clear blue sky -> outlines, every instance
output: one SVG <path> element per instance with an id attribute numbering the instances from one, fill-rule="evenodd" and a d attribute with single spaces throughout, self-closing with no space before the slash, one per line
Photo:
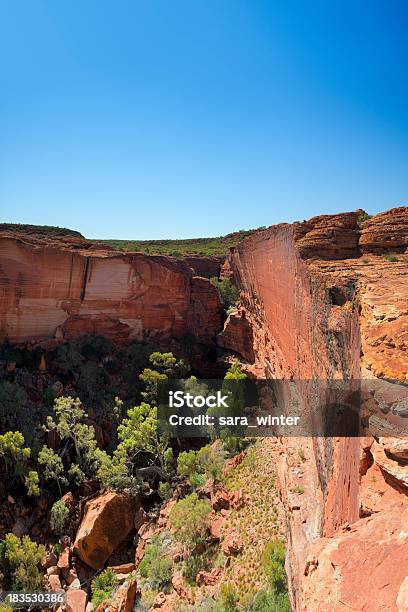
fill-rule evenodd
<path id="1" fill-rule="evenodd" d="M 372 213 L 408 202 L 408 6 L 405 0 L 281 1 L 267 0 L 0 0 L 0 215 L 3 221 L 68 226 L 82 231 L 87 237 L 145 239 L 205 236 L 361 207 Z"/>

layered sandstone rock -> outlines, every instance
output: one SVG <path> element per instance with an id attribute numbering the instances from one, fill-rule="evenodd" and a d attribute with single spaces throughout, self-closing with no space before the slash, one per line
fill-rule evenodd
<path id="1" fill-rule="evenodd" d="M 252 337 L 253 360 L 247 358 L 244 366 L 250 375 L 259 377 L 296 380 L 342 380 L 353 390 L 354 382 L 367 377 L 374 383 L 388 377 L 404 382 L 408 377 L 407 345 L 408 323 L 408 260 L 405 256 L 383 257 L 406 249 L 408 235 L 408 208 L 392 209 L 365 222 L 363 211 L 319 217 L 303 223 L 277 225 L 249 237 L 230 252 L 229 265 L 241 291 L 240 319 L 244 318 L 250 329 L 242 333 L 235 318 L 229 317 L 219 343 L 237 352 L 245 359 L 244 338 Z M 408 409 L 404 399 L 386 396 L 390 390 L 374 387 L 377 392 L 367 393 L 367 407 L 374 405 L 374 415 L 367 420 L 374 432 L 362 449 L 359 438 L 335 437 L 281 438 L 275 457 L 278 483 L 287 514 L 288 576 L 293 609 L 311 612 L 323 610 L 394 610 L 406 596 L 405 571 L 399 569 L 407 553 L 404 522 L 407 510 L 405 446 L 394 437 L 392 443 L 385 443 L 382 415 L 387 415 L 391 432 L 398 416 Z M 319 403 L 325 405 L 324 385 L 299 385 L 299 399 L 306 411 Z M 324 423 L 317 418 L 315 434 L 322 433 Z M 399 567 L 392 575 L 393 558 Z"/>
<path id="2" fill-rule="evenodd" d="M 359 243 L 360 248 L 363 253 L 405 252 L 408 247 L 408 207 L 399 207 L 379 214 L 363 223 Z"/>
<path id="3" fill-rule="evenodd" d="M 358 236 L 359 221 L 364 213 L 361 209 L 354 212 L 338 214 L 339 215 L 324 215 L 312 218 L 308 221 L 293 224 L 295 241 L 299 253 L 304 258 L 342 259 L 358 255 Z"/>
<path id="4" fill-rule="evenodd" d="M 69 244 L 6 234 L 0 237 L 0 291 L 2 298 L 0 302 L 0 340 L 8 339 L 12 342 L 70 338 L 89 333 L 101 334 L 115 341 L 138 340 L 151 340 L 164 343 L 191 333 L 198 342 L 210 343 L 221 327 L 221 308 L 217 291 L 208 280 L 194 276 L 192 269 L 184 262 L 168 257 L 94 249 L 73 238 Z"/>

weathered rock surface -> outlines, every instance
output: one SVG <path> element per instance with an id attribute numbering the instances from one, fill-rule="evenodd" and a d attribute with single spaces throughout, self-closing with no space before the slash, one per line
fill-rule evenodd
<path id="1" fill-rule="evenodd" d="M 324 215 L 312 218 L 308 221 L 293 224 L 295 241 L 298 251 L 303 258 L 343 259 L 357 256 L 358 252 L 358 223 L 364 211 L 359 210 L 354 212 L 338 214 L 339 215 Z"/>
<path id="2" fill-rule="evenodd" d="M 360 248 L 363 253 L 370 253 L 405 252 L 408 247 L 408 207 L 399 207 L 379 214 L 363 223 L 359 243 Z"/>
<path id="3" fill-rule="evenodd" d="M 348 610 L 367 612 L 376 612 L 397 610 L 397 598 L 402 602 L 407 593 L 405 585 L 408 551 L 408 535 L 406 528 L 408 517 L 408 508 L 400 505 L 358 521 L 347 531 L 331 539 L 317 540 L 310 552 L 310 558 L 316 557 L 317 563 L 309 565 L 303 580 L 303 602 L 299 608 L 305 612 L 342 612 Z"/>
<path id="4" fill-rule="evenodd" d="M 307 222 L 274 226 L 250 236 L 232 250 L 228 265 L 241 291 L 240 317 L 244 316 L 252 334 L 254 359 L 243 366 L 252 377 L 295 380 L 350 380 L 350 392 L 355 381 L 366 378 L 373 382 L 391 379 L 403 382 L 408 379 L 408 258 L 401 254 L 407 248 L 408 232 L 407 207 L 391 210 L 365 222 L 362 211 L 314 218 Z M 288 569 L 289 587 L 293 609 L 307 612 L 349 610 L 371 611 L 403 609 L 406 592 L 404 560 L 407 556 L 406 522 L 408 507 L 406 489 L 406 447 L 394 434 L 382 432 L 378 415 L 387 414 L 391 428 L 408 407 L 405 398 L 392 397 L 392 391 L 377 384 L 370 401 L 377 412 L 369 420 L 374 437 L 365 439 L 341 437 L 280 438 L 275 455 L 278 488 L 287 514 Z M 230 339 L 227 347 L 239 352 L 242 339 L 236 331 L 237 323 L 229 318 L 221 337 Z M 323 397 L 312 394 L 308 385 L 303 385 L 300 398 L 306 411 Z M 300 473 L 303 493 L 296 495 Z M 399 253 L 399 257 L 383 257 L 388 253 Z M 299 455 L 299 447 L 305 459 L 303 465 Z M 323 424 L 316 420 L 316 433 Z"/>
<path id="5" fill-rule="evenodd" d="M 252 329 L 246 318 L 245 310 L 240 308 L 229 314 L 223 330 L 218 337 L 218 345 L 224 348 L 232 350 L 242 356 L 248 363 L 253 363 L 254 361 L 253 338 Z"/>
<path id="6" fill-rule="evenodd" d="M 226 556 L 235 556 L 242 552 L 243 548 L 243 541 L 241 535 L 237 532 L 229 528 L 225 534 L 224 538 L 221 544 L 221 549 Z"/>
<path id="7" fill-rule="evenodd" d="M 131 612 L 134 608 L 135 601 L 138 595 L 138 592 L 136 579 L 132 579 L 118 587 L 109 606 L 109 612 Z"/>
<path id="8" fill-rule="evenodd" d="M 133 509 L 130 497 L 126 494 L 121 494 L 109 491 L 87 502 L 85 508 L 84 515 L 74 543 L 74 551 L 82 561 L 94 569 L 101 569 L 111 554 L 126 537 L 133 528 Z"/>
<path id="9" fill-rule="evenodd" d="M 0 339 L 8 339 L 12 342 L 69 338 L 89 333 L 97 333 L 116 341 L 151 339 L 160 342 L 166 342 L 190 333 L 200 342 L 210 342 L 221 329 L 221 308 L 217 291 L 206 278 L 196 277 L 187 263 L 166 256 L 148 256 L 141 253 L 127 253 L 93 248 L 74 239 L 70 242 L 49 241 L 11 234 L 2 234 L 0 238 L 0 290 L 2 297 L 0 308 Z"/>

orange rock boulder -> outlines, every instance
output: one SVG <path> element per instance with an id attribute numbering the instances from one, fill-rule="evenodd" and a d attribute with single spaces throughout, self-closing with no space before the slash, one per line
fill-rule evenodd
<path id="1" fill-rule="evenodd" d="M 82 561 L 94 569 L 101 569 L 111 554 L 126 537 L 134 526 L 134 518 L 133 505 L 130 498 L 127 494 L 109 491 L 86 503 L 84 515 L 74 543 L 74 551 Z"/>

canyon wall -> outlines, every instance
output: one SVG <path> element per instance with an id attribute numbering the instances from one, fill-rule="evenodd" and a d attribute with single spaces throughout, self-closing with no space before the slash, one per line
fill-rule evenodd
<path id="1" fill-rule="evenodd" d="M 102 334 L 115 341 L 150 340 L 165 343 L 190 333 L 199 342 L 210 344 L 222 326 L 221 307 L 217 291 L 207 279 L 196 276 L 190 266 L 181 260 L 163 256 L 148 256 L 141 253 L 123 253 L 93 246 L 77 240 L 53 241 L 6 233 L 0 236 L 0 341 L 8 340 L 13 343 L 77 337 L 86 333 Z"/>
<path id="2" fill-rule="evenodd" d="M 366 220 L 363 211 L 317 217 L 306 222 L 274 226 L 247 238 L 231 252 L 229 267 L 241 290 L 241 304 L 237 312 L 230 314 L 219 340 L 221 346 L 242 354 L 246 371 L 257 378 L 281 378 L 293 380 L 343 380 L 352 387 L 358 379 L 380 380 L 390 378 L 405 381 L 408 377 L 408 282 L 408 207 L 401 207 Z M 399 567 L 402 557 L 408 555 L 408 536 L 402 519 L 407 510 L 408 442 L 403 438 L 372 436 L 365 438 L 316 436 L 281 438 L 281 447 L 275 458 L 281 495 L 286 508 L 288 549 L 287 566 L 293 609 L 311 612 L 346 610 L 408 610 L 404 570 Z M 323 400 L 306 387 L 302 400 L 304 407 Z M 399 443 L 400 454 L 391 451 Z M 254 346 L 251 354 L 246 347 Z"/>

